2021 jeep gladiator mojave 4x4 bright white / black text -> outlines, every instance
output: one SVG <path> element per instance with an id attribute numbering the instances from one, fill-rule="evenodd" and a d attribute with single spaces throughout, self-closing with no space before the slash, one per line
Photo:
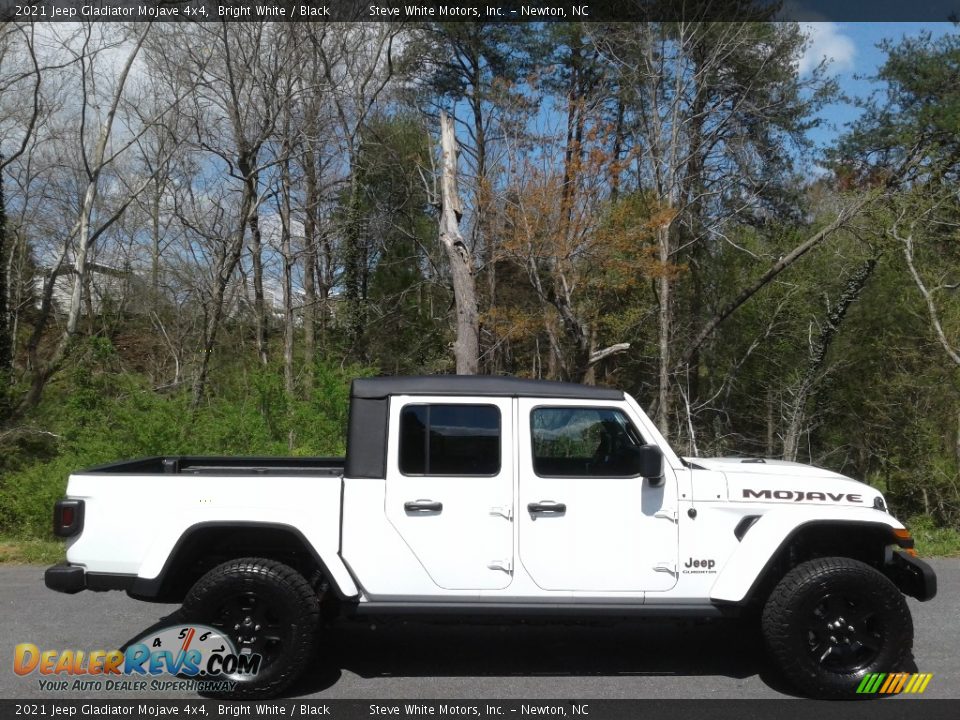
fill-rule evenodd
<path id="1" fill-rule="evenodd" d="M 894 671 L 910 658 L 914 629 L 904 594 L 926 601 L 936 593 L 936 577 L 916 556 L 908 530 L 889 513 L 882 494 L 865 484 L 821 468 L 774 460 L 680 458 L 632 397 L 613 389 L 502 377 L 444 376 L 357 379 L 352 385 L 346 459 L 157 457 L 116 463 L 73 474 L 55 510 L 55 532 L 67 540 L 67 563 L 47 570 L 46 586 L 59 591 L 125 589 L 134 599 L 182 603 L 184 619 L 221 629 L 243 653 L 261 653 L 260 672 L 237 683 L 233 696 L 269 696 L 280 692 L 302 672 L 318 641 L 322 611 L 357 617 L 404 615 L 521 618 L 541 616 L 756 617 L 770 654 L 786 678 L 812 697 L 851 695 L 865 673 Z"/>

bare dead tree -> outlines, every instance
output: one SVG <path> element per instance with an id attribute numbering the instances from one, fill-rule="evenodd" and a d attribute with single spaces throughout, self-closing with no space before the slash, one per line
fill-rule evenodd
<path id="1" fill-rule="evenodd" d="M 454 345 L 457 374 L 470 375 L 477 374 L 479 366 L 479 319 L 473 259 L 459 226 L 463 211 L 457 183 L 457 145 L 453 118 L 441 110 L 440 119 L 441 153 L 441 191 L 442 203 L 439 227 L 439 241 L 445 251 L 449 264 L 456 311 L 456 339 Z"/>

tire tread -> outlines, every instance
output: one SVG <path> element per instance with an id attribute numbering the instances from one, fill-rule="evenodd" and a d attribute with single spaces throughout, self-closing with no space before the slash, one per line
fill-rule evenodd
<path id="1" fill-rule="evenodd" d="M 913 636 L 913 622 L 907 603 L 897 587 L 885 576 L 866 563 L 847 557 L 823 557 L 803 562 L 787 573 L 775 587 L 764 606 L 761 619 L 762 632 L 769 652 L 787 681 L 806 694 L 818 698 L 863 698 L 867 696 L 856 695 L 855 690 L 860 678 L 868 672 L 880 671 L 891 672 L 899 669 L 911 656 Z M 892 658 L 883 659 L 885 666 L 875 670 L 870 667 L 851 673 L 818 673 L 810 670 L 792 643 L 800 609 L 798 600 L 814 588 L 822 589 L 840 577 L 853 580 L 869 594 L 888 604 L 893 613 L 893 621 L 904 635 L 904 641 L 895 645 Z"/>
<path id="2" fill-rule="evenodd" d="M 265 683 L 237 683 L 233 691 L 224 693 L 209 693 L 213 697 L 244 699 L 265 699 L 275 697 L 299 677 L 313 656 L 316 642 L 316 631 L 320 618 L 320 603 L 315 591 L 306 579 L 295 569 L 279 561 L 253 557 L 245 557 L 228 561 L 212 569 L 197 581 L 184 600 L 183 606 L 189 617 L 191 608 L 203 607 L 205 599 L 224 583 L 258 578 L 277 584 L 292 594 L 298 613 L 296 623 L 301 628 L 294 639 L 294 647 L 282 670 Z"/>

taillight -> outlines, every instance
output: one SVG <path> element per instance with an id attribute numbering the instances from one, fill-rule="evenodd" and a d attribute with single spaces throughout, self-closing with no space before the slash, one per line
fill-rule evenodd
<path id="1" fill-rule="evenodd" d="M 60 537 L 70 537 L 78 534 L 83 530 L 84 500 L 63 499 L 56 502 L 54 512 L 53 533 Z"/>

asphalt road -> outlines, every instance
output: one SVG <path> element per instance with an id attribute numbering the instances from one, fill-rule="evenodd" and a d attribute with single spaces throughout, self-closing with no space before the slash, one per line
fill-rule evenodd
<path id="1" fill-rule="evenodd" d="M 321 658 L 289 693 L 289 697 L 370 699 L 467 698 L 507 699 L 776 698 L 790 694 L 771 674 L 756 631 L 742 624 L 723 622 L 678 624 L 648 621 L 601 625 L 554 626 L 550 625 L 496 626 L 432 625 L 415 622 L 397 622 L 375 627 L 359 623 L 338 623 L 326 635 Z M 177 608 L 134 601 L 121 592 L 64 595 L 47 590 L 43 584 L 43 567 L 0 566 L 0 698 L 83 698 L 83 694 L 40 691 L 36 675 L 18 678 L 11 669 L 15 644 L 30 641 L 43 649 L 113 649 L 134 638 Z M 939 582 L 939 595 L 928 604 L 910 600 L 916 635 L 914 654 L 918 671 L 934 673 L 924 697 L 960 699 L 960 559 L 932 560 Z M 144 694 L 115 692 L 110 697 L 144 698 Z"/>

